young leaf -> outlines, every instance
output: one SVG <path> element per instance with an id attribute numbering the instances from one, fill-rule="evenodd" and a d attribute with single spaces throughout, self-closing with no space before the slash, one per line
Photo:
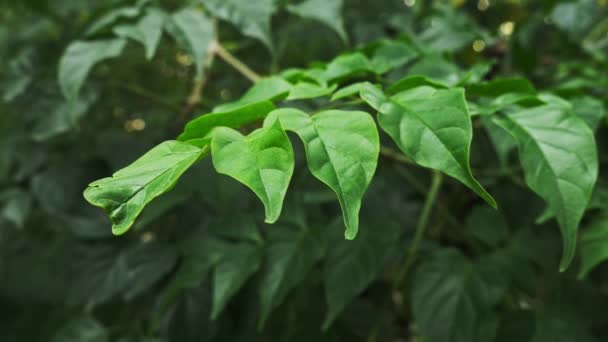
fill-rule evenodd
<path id="1" fill-rule="evenodd" d="M 275 0 L 259 0 L 255 1 L 245 0 L 201 0 L 201 2 L 214 16 L 232 23 L 240 29 L 244 35 L 258 39 L 268 47 L 272 52 L 274 49 L 271 34 L 270 24 L 272 15 L 276 10 Z"/>
<path id="2" fill-rule="evenodd" d="M 214 269 L 213 282 L 213 299 L 211 319 L 216 319 L 219 315 L 231 297 L 243 286 L 247 279 L 259 269 L 262 259 L 261 248 L 257 245 L 245 243 L 230 246 L 225 252 L 224 256 Z"/>
<path id="3" fill-rule="evenodd" d="M 344 24 L 342 14 L 343 0 L 307 0 L 295 5 L 288 5 L 287 10 L 292 13 L 303 18 L 315 20 L 324 24 L 337 33 L 344 43 L 348 42 L 348 37 L 344 28 Z"/>
<path id="4" fill-rule="evenodd" d="M 198 160 L 209 148 L 202 149 L 192 145 L 176 141 L 166 141 L 149 151 L 130 165 L 114 173 L 112 177 L 101 179 L 91 183 L 84 192 L 84 196 L 88 202 L 103 209 L 109 214 L 112 222 L 112 232 L 117 235 L 123 234 L 130 228 L 145 206 L 155 198 L 170 190 L 184 172 Z"/>
<path id="5" fill-rule="evenodd" d="M 159 10 L 149 10 L 147 14 L 135 25 L 123 25 L 115 27 L 113 30 L 116 35 L 123 38 L 129 38 L 139 42 L 144 46 L 146 57 L 148 60 L 152 59 L 155 53 L 162 34 L 164 24 L 166 17 L 165 13 Z"/>
<path id="6" fill-rule="evenodd" d="M 286 100 L 294 100 L 309 99 L 321 97 L 326 96 L 330 94 L 336 89 L 337 85 L 335 84 L 331 86 L 324 85 L 320 85 L 315 83 L 302 81 L 295 84 L 291 90 Z"/>
<path id="7" fill-rule="evenodd" d="M 583 278 L 595 267 L 608 259 L 608 215 L 604 214 L 593 221 L 583 232 L 581 238 L 581 264 L 579 272 L 579 278 Z"/>
<path id="8" fill-rule="evenodd" d="M 495 122 L 509 132 L 518 143 L 521 163 L 524 169 L 526 181 L 529 187 L 547 202 L 550 211 L 556 213 L 563 239 L 563 251 L 560 267 L 564 271 L 574 256 L 576 245 L 578 226 L 589 201 L 597 178 L 598 170 L 597 152 L 593 132 L 578 116 L 565 112 L 562 108 L 549 105 L 545 105 L 494 118 Z"/>
<path id="9" fill-rule="evenodd" d="M 472 139 L 472 130 L 470 118 L 462 89 L 437 90 L 429 91 L 425 88 L 424 93 L 416 92 L 413 97 L 406 93 L 400 94 L 401 102 L 387 97 L 381 90 L 368 83 L 361 91 L 362 98 L 371 106 L 379 111 L 379 124 L 393 139 L 406 156 L 420 165 L 441 171 L 455 178 L 474 191 L 494 208 L 497 204 L 492 197 L 478 182 L 472 174 L 469 164 L 469 152 Z M 414 91 L 421 88 L 415 88 L 409 91 Z"/>
<path id="10" fill-rule="evenodd" d="M 309 169 L 313 175 L 327 185 L 337 194 L 343 213 L 346 228 L 345 235 L 346 239 L 354 239 L 358 232 L 359 214 L 362 198 L 372 179 L 376 169 L 379 152 L 379 139 L 376 126 L 371 116 L 365 112 L 333 110 L 323 111 L 312 116 L 295 109 L 280 109 L 271 113 L 267 119 L 271 122 L 278 118 L 285 129 L 296 132 L 304 143 Z"/>
<path id="11" fill-rule="evenodd" d="M 294 157 L 291 144 L 279 121 L 277 120 L 245 137 L 235 130 L 225 127 L 217 127 L 212 133 L 211 147 L 213 164 L 218 173 L 227 175 L 239 181 L 251 189 L 260 199 L 265 207 L 267 223 L 273 223 L 279 218 L 283 202 L 294 168 Z"/>
<path id="12" fill-rule="evenodd" d="M 72 101 L 77 99 L 79 92 L 90 70 L 95 64 L 106 59 L 117 57 L 122 51 L 126 42 L 124 39 L 111 39 L 109 40 L 103 40 L 87 42 L 85 41 L 77 41 L 70 44 L 61 58 L 59 65 L 58 79 L 63 94 L 68 100 Z"/>
<path id="13" fill-rule="evenodd" d="M 261 310 L 259 322 L 259 328 L 263 327 L 271 311 L 282 303 L 289 291 L 302 281 L 313 266 L 320 260 L 324 253 L 323 242 L 310 230 L 302 230 L 298 231 L 284 227 L 280 227 L 268 231 L 268 247 L 266 251 L 268 264 L 263 273 L 260 288 Z"/>

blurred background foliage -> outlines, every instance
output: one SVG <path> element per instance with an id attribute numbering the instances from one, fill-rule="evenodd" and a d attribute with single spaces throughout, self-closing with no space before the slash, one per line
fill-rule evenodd
<path id="1" fill-rule="evenodd" d="M 512 169 L 514 154 L 476 123 L 472 168 L 501 205 L 497 212 L 485 207 L 473 194 L 454 181 L 446 181 L 419 256 L 403 287 L 392 289 L 391 280 L 406 254 L 430 179 L 428 172 L 383 158 L 363 205 L 361 231 L 355 242 L 343 241 L 339 208 L 330 192 L 313 179 L 299 159 L 282 220 L 272 227 L 261 223 L 262 207 L 247 189 L 223 176 L 216 175 L 207 160 L 189 171 L 175 189 L 149 206 L 129 234 L 113 238 L 108 218 L 81 198 L 87 184 L 124 166 L 161 141 L 174 138 L 189 119 L 237 97 L 252 84 L 228 64 L 216 59 L 205 71 L 201 100 L 189 101 L 198 67 L 191 50 L 166 29 L 152 59 L 147 61 L 144 46 L 131 39 L 119 55 L 96 64 L 76 99 L 66 100 L 57 81 L 59 59 L 74 40 L 112 39 L 119 25 L 132 25 L 149 9 L 172 13 L 185 9 L 217 17 L 218 39 L 227 50 L 263 76 L 293 67 L 307 67 L 380 39 L 401 37 L 417 47 L 423 54 L 385 77 L 394 81 L 406 74 L 423 74 L 451 85 L 465 79 L 472 83 L 495 77 L 524 76 L 540 89 L 551 90 L 572 102 L 598 125 L 597 137 L 602 165 L 607 161 L 605 109 L 608 104 L 608 2 L 604 0 L 478 0 L 425 1 L 417 0 L 309 0 L 308 6 L 292 0 L 108 1 L 0 0 L 0 341 L 8 341 L 445 341 L 601 341 L 607 339 L 608 268 L 602 264 L 584 279 L 576 279 L 578 265 L 561 274 L 557 272 L 562 243 L 555 222 L 535 223 L 544 206 L 540 199 L 521 185 L 521 170 Z M 608 234 L 606 174 L 602 174 L 583 228 L 595 227 L 596 237 L 582 238 L 596 253 L 598 263 L 607 257 Z M 314 102 L 302 106 L 319 107 L 325 103 Z"/>

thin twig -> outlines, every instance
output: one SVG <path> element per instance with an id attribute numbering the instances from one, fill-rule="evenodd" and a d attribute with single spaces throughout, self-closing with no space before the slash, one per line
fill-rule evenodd
<path id="1" fill-rule="evenodd" d="M 435 204 L 441 186 L 443 175 L 438 171 L 434 170 L 430 189 L 426 198 L 422 212 L 417 225 L 414 238 L 409 248 L 407 257 L 405 261 L 398 270 L 393 286 L 395 290 L 400 288 L 405 277 L 416 259 L 419 247 L 425 232 L 431 212 Z"/>
<path id="2" fill-rule="evenodd" d="M 201 103 L 203 90 L 209 79 L 209 73 L 214 61 L 215 56 L 215 52 L 214 48 L 217 43 L 215 38 L 210 41 L 208 46 L 207 53 L 203 69 L 204 73 L 202 76 L 195 79 L 190 95 L 188 97 L 180 114 L 180 121 L 185 121 L 194 108 Z"/>
<path id="3" fill-rule="evenodd" d="M 382 146 L 380 146 L 380 155 L 388 159 L 390 159 L 397 162 L 405 164 L 412 164 L 412 162 L 402 153 L 398 151 L 388 147 Z"/>
<path id="4" fill-rule="evenodd" d="M 215 41 L 217 42 L 213 48 L 213 52 L 216 54 L 228 64 L 238 71 L 249 80 L 254 83 L 258 82 L 262 77 L 254 71 L 239 59 L 223 47 L 219 41 Z"/>

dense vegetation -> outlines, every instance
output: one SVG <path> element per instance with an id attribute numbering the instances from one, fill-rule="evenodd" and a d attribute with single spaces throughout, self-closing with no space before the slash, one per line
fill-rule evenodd
<path id="1" fill-rule="evenodd" d="M 582 342 L 608 339 L 608 319 L 603 310 L 608 303 L 608 189 L 606 140 L 608 95 L 608 2 L 601 0 L 558 1 L 272 0 L 0 1 L 0 341 L 120 342 L 161 341 L 267 341 Z"/>

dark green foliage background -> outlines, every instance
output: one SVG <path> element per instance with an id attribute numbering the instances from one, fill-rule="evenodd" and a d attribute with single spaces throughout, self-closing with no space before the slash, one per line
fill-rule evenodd
<path id="1" fill-rule="evenodd" d="M 344 240 L 341 213 L 333 192 L 314 179 L 307 168 L 302 144 L 292 138 L 297 164 L 280 220 L 274 225 L 263 224 L 263 207 L 247 188 L 214 172 L 208 159 L 189 170 L 173 190 L 149 205 L 130 231 L 119 237 L 112 236 L 109 218 L 84 200 L 81 193 L 91 181 L 111 175 L 162 141 L 175 138 L 189 119 L 239 97 L 252 83 L 218 57 L 204 75 L 206 81 L 200 104 L 188 105 L 195 72 L 192 57 L 165 33 L 152 60 L 146 61 L 143 46 L 130 40 L 120 56 L 94 66 L 75 104 L 66 101 L 57 82 L 59 60 L 70 43 L 87 38 L 85 32 L 94 21 L 110 11 L 134 4 L 126 0 L 98 1 L 0 0 L 0 341 L 100 341 L 325 341 L 536 342 L 603 341 L 608 339 L 608 268 L 603 263 L 577 279 L 586 250 L 595 255 L 598 262 L 608 258 L 608 207 L 605 169 L 607 140 L 605 112 L 608 101 L 608 2 L 600 0 L 490 1 L 486 10 L 483 1 L 430 1 L 373 0 L 344 0 L 341 16 L 349 39 L 345 42 L 330 26 L 290 14 L 284 6 L 300 1 L 276 0 L 272 24 L 273 53 L 265 44 L 242 33 L 238 25 L 219 21 L 219 39 L 225 48 L 261 75 L 270 75 L 291 67 L 307 67 L 383 38 L 402 38 L 420 45 L 424 55 L 384 76 L 389 83 L 409 74 L 421 74 L 440 81 L 469 79 L 468 100 L 481 80 L 515 76 L 524 77 L 542 91 L 550 91 L 571 102 L 583 118 L 597 121 L 596 137 L 601 172 L 580 232 L 594 231 L 579 241 L 575 261 L 563 274 L 558 271 L 563 242 L 555 219 L 537 222 L 546 205 L 525 185 L 517 153 L 486 129 L 484 120 L 475 116 L 471 163 L 473 173 L 495 198 L 500 209 L 494 210 L 457 181 L 445 177 L 414 264 L 397 287 L 395 279 L 406 258 L 431 180 L 431 171 L 407 163 L 390 153 L 382 153 L 374 179 L 363 200 L 359 236 L 353 241 Z M 157 0 L 149 5 L 171 13 L 185 7 L 200 9 L 207 1 Z M 299 102 L 301 109 L 313 111 L 331 105 L 324 99 Z M 213 313 L 219 285 L 226 286 L 226 307 Z M 113 37 L 108 27 L 95 35 L 96 39 Z M 385 134 L 381 145 L 396 148 Z M 477 39 L 485 42 L 483 49 L 472 49 Z M 283 281 L 272 282 L 279 269 Z M 505 22 L 515 23 L 511 35 Z"/>

